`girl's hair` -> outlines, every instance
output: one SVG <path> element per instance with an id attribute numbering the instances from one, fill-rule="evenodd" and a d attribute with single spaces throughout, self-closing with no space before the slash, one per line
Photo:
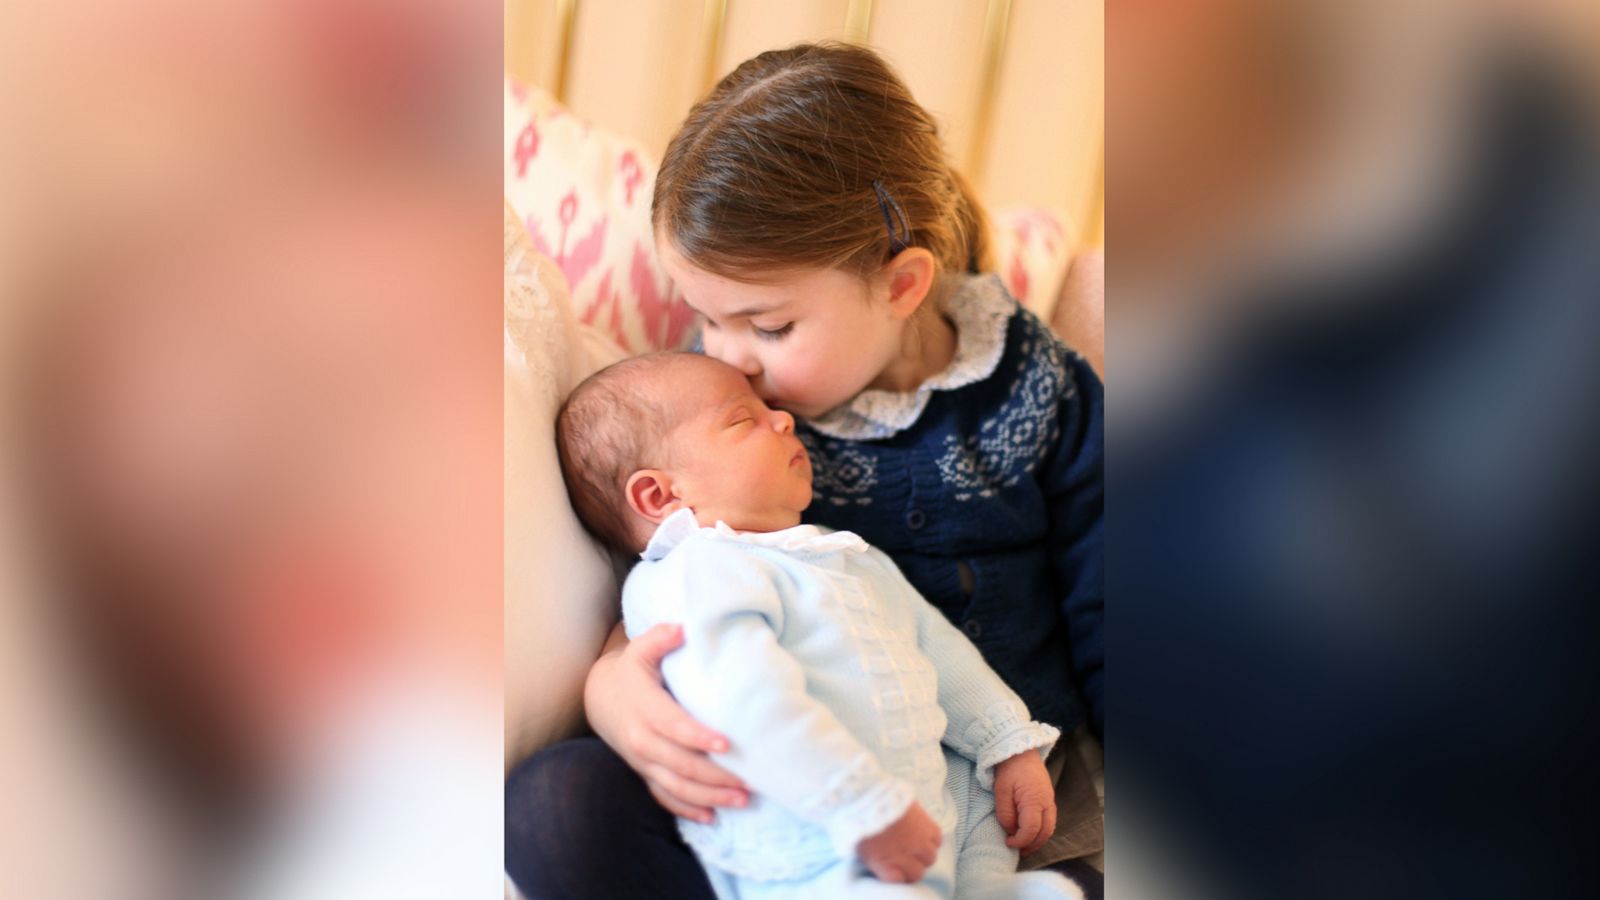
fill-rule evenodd
<path id="1" fill-rule="evenodd" d="M 653 189 L 652 224 L 694 266 L 728 277 L 749 280 L 760 270 L 826 267 L 870 275 L 903 246 L 927 248 L 943 272 L 977 272 L 991 269 L 986 219 L 967 182 L 947 161 L 936 123 L 882 58 L 866 48 L 833 41 L 765 52 L 741 64 L 695 106 L 668 146 Z"/>

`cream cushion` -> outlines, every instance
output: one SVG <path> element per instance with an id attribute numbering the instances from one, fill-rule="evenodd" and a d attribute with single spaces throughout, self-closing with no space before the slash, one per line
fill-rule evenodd
<path id="1" fill-rule="evenodd" d="M 583 730 L 582 684 L 617 616 L 618 581 L 609 555 L 581 526 L 569 504 L 559 468 L 553 427 L 559 405 L 571 388 L 589 374 L 623 354 L 603 336 L 582 326 L 573 315 L 562 274 L 551 262 L 534 251 L 520 221 L 507 206 L 505 220 L 504 441 L 505 525 L 505 761 L 508 768 L 537 748 Z"/>

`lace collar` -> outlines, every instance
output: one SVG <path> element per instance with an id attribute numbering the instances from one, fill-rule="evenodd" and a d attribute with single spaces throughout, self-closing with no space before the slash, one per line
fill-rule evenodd
<path id="1" fill-rule="evenodd" d="M 1007 325 L 1018 307 L 996 275 L 965 276 L 940 302 L 940 309 L 955 326 L 957 347 L 949 366 L 909 392 L 867 389 L 848 402 L 806 423 L 817 431 L 831 437 L 848 440 L 884 439 L 912 425 L 924 410 L 934 390 L 954 390 L 982 380 L 994 372 L 1004 352 Z"/>
<path id="2" fill-rule="evenodd" d="M 749 544 L 791 552 L 819 554 L 841 552 L 864 552 L 868 547 L 865 541 L 853 532 L 826 530 L 815 525 L 804 524 L 774 532 L 738 532 L 720 520 L 712 527 L 701 527 L 692 510 L 685 508 L 672 513 L 657 528 L 640 557 L 647 561 L 656 561 L 664 558 L 677 546 L 696 534 L 702 534 L 713 540 Z"/>

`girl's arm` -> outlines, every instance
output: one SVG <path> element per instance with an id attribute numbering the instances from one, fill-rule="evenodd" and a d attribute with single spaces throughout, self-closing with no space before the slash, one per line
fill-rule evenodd
<path id="1" fill-rule="evenodd" d="M 612 632 L 585 682 L 585 708 L 591 728 L 644 780 L 658 803 L 677 816 L 710 822 L 713 806 L 743 806 L 749 798 L 741 780 L 710 760 L 705 753 L 728 749 L 727 739 L 692 719 L 662 686 L 661 658 L 684 643 L 681 627 L 662 623 L 629 643 L 620 621 Z"/>
<path id="2" fill-rule="evenodd" d="M 687 641 L 661 665 L 668 683 L 687 711 L 725 731 L 733 745 L 720 760 L 766 799 L 823 828 L 840 856 L 852 856 L 861 840 L 880 833 L 905 816 L 915 802 L 913 785 L 885 770 L 875 753 L 854 735 L 828 706 L 810 694 L 805 669 L 779 639 L 785 620 L 779 571 L 741 551 L 707 543 L 686 543 L 650 573 L 632 575 L 624 600 L 625 614 L 636 628 L 661 617 L 683 620 Z"/>

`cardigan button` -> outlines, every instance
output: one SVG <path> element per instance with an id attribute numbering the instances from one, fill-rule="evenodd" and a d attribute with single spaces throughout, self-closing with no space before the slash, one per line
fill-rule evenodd
<path id="1" fill-rule="evenodd" d="M 976 640 L 982 636 L 983 630 L 981 623 L 976 620 L 969 620 L 963 623 L 962 628 L 963 632 L 971 639 Z"/>
<path id="2" fill-rule="evenodd" d="M 912 509 L 905 515 L 905 524 L 912 530 L 920 530 L 926 525 L 927 521 L 926 513 L 919 509 Z"/>

